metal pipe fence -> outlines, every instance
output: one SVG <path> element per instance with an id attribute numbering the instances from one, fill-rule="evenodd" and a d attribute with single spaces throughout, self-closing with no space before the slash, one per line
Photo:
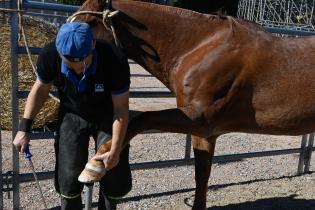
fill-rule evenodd
<path id="1" fill-rule="evenodd" d="M 0 209 L 3 209 L 3 192 L 2 194 L 3 190 L 3 178 L 1 174 L 0 181 Z M 2 173 L 2 140 L 1 125 L 1 113 L 0 116 L 0 169 Z M 1 112 L 1 108 L 2 106 L 0 101 L 0 103 L 0 114 Z"/>
<path id="2" fill-rule="evenodd" d="M 264 26 L 272 28 L 288 28 L 295 29 L 301 31 L 314 31 L 315 29 L 314 25 L 315 21 L 314 16 L 314 12 L 315 0 L 252 0 L 240 0 L 238 7 L 238 16 L 258 23 Z"/>
<path id="3" fill-rule="evenodd" d="M 18 88 L 18 53 L 17 48 L 18 50 L 18 17 L 17 13 L 11 13 L 10 17 L 11 31 L 11 72 L 12 86 L 11 84 L 12 92 L 11 94 L 12 100 L 12 139 L 13 139 L 17 132 L 18 127 L 19 113 L 18 106 L 19 108 L 19 101 L 16 95 Z M 12 182 L 13 190 L 13 209 L 19 209 L 20 200 L 19 193 L 20 186 L 19 185 L 20 172 L 19 171 L 19 155 L 15 148 L 14 148 L 12 144 L 13 172 L 13 178 Z M 11 9 L 18 9 L 17 1 L 10 1 Z"/>
<path id="4" fill-rule="evenodd" d="M 260 151 L 245 153 L 226 155 L 215 156 L 213 162 L 224 162 L 239 161 L 240 159 L 249 158 L 291 154 L 295 153 L 299 153 L 300 155 L 298 167 L 298 174 L 305 173 L 309 171 L 310 160 L 312 151 L 315 151 L 315 147 L 313 147 L 314 139 L 314 134 L 302 136 L 301 147 L 282 150 Z M 12 138 L 14 137 L 17 131 L 19 112 L 18 107 L 19 103 L 19 99 L 27 97 L 28 92 L 24 91 L 19 91 L 18 82 L 18 54 L 22 54 L 26 53 L 25 48 L 18 45 L 18 20 L 17 13 L 10 13 L 11 35 L 11 63 L 12 85 Z M 186 141 L 185 157 L 182 159 L 137 163 L 131 165 L 132 170 L 169 167 L 174 165 L 178 166 L 192 164 L 195 160 L 190 156 L 191 150 L 191 136 L 187 134 Z M 32 175 L 27 173 L 20 174 L 19 169 L 19 156 L 15 149 L 12 146 L 13 156 L 13 175 L 7 179 L 7 183 L 13 185 L 13 209 L 19 209 L 20 200 L 19 199 L 19 183 L 26 182 L 33 180 Z M 52 3 L 47 3 L 31 1 L 24 1 L 23 4 L 24 9 L 31 9 L 55 11 L 69 13 L 76 11 L 79 7 Z M 131 93 L 131 97 L 139 98 L 148 97 L 175 97 L 169 92 L 165 91 L 157 92 L 136 91 Z M 282 33 L 298 35 L 314 35 L 314 32 L 303 32 L 296 30 L 290 30 L 275 28 L 266 28 L 266 30 L 275 33 Z M 31 138 L 33 139 L 54 138 L 54 132 L 33 132 Z M 52 178 L 53 176 L 53 172 L 39 172 L 38 177 L 40 180 Z M 17 9 L 17 1 L 10 1 L 10 8 Z M 40 51 L 40 48 L 33 47 L 31 49 L 31 53 L 36 54 Z M 4 201 L 2 197 L 0 202 Z M 54 17 L 55 13 L 51 15 Z"/>

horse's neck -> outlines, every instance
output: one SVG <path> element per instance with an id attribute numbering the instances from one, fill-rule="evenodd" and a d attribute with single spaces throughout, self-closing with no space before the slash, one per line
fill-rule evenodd
<path id="1" fill-rule="evenodd" d="M 157 5 L 150 5 L 142 2 L 130 1 L 125 1 L 115 0 L 112 7 L 122 12 L 117 18 L 112 19 L 117 32 L 118 38 L 128 56 L 137 62 L 169 88 L 172 89 L 169 84 L 171 73 L 175 69 L 180 59 L 179 58 L 202 42 L 205 38 L 209 37 L 212 31 L 215 31 L 215 27 L 210 26 L 206 16 L 188 11 L 169 7 L 164 7 Z"/>

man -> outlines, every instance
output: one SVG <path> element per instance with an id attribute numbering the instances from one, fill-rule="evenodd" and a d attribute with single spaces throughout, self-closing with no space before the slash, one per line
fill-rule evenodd
<path id="1" fill-rule="evenodd" d="M 24 152 L 30 143 L 29 134 L 33 120 L 47 98 L 53 83 L 58 89 L 60 104 L 58 123 L 58 134 L 55 141 L 56 164 L 55 171 L 55 186 L 57 191 L 61 196 L 61 209 L 77 210 L 82 208 L 81 192 L 84 186 L 77 180 L 87 161 L 89 139 L 92 135 L 96 141 L 97 147 L 112 138 L 112 146 L 110 151 L 102 156 L 105 167 L 108 171 L 101 181 L 99 197 L 99 209 L 116 209 L 116 200 L 128 193 L 131 189 L 131 174 L 128 160 L 129 147 L 122 149 L 122 144 L 128 123 L 130 74 L 127 59 L 118 58 L 112 49 L 108 44 L 95 41 L 89 25 L 85 23 L 72 22 L 64 24 L 60 29 L 55 41 L 45 46 L 38 57 L 37 66 L 37 79 L 31 90 L 27 100 L 23 117 L 20 123 L 19 130 L 13 142 L 19 152 Z"/>

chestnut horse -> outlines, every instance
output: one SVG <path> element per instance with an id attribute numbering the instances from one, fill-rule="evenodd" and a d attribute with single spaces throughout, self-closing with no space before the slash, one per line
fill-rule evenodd
<path id="1" fill-rule="evenodd" d="M 113 0 L 110 6 L 101 0 L 88 0 L 81 6 L 80 11 L 94 11 L 101 12 L 109 7 L 113 11 L 120 11 L 114 16 L 106 14 L 103 19 L 99 13 L 88 14 L 84 13 L 77 13 L 72 20 L 88 22 L 93 28 L 96 37 L 102 39 L 109 39 L 108 27 L 112 29 L 119 45 L 127 56 L 135 61 L 157 78 L 176 95 L 177 108 L 158 111 L 145 112 L 130 121 L 125 141 L 125 145 L 137 134 L 150 129 L 179 133 L 192 134 L 195 163 L 195 173 L 196 189 L 193 209 L 205 209 L 207 186 L 217 137 L 223 134 L 231 132 L 240 132 L 283 135 L 298 135 L 313 132 L 315 128 L 315 37 L 291 38 L 280 38 L 266 32 L 259 26 L 253 23 L 227 16 L 208 15 L 172 7 L 128 0 Z M 98 167 L 102 167 L 102 163 L 91 159 L 80 176 L 80 181 L 91 182 L 99 180 L 102 174 Z M 102 146 L 98 153 L 109 151 L 110 141 Z"/>

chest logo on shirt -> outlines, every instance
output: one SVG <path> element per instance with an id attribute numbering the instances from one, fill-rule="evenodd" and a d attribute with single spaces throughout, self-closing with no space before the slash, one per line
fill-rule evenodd
<path id="1" fill-rule="evenodd" d="M 104 92 L 104 84 L 95 84 L 95 92 Z"/>

